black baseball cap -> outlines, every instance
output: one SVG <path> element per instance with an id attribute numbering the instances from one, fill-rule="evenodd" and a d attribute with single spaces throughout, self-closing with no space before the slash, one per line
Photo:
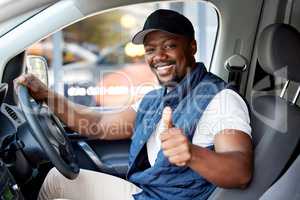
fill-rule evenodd
<path id="1" fill-rule="evenodd" d="M 192 24 L 189 19 L 184 16 L 181 14 L 172 10 L 160 9 L 159 9 L 150 14 L 146 20 L 144 26 L 142 30 L 135 34 L 132 40 L 132 43 L 137 44 L 143 44 L 145 36 L 149 33 L 155 31 L 163 31 L 175 34 L 184 36 L 189 38 L 194 39 L 194 29 Z"/>

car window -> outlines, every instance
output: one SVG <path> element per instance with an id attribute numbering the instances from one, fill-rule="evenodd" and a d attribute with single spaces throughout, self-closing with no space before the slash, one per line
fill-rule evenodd
<path id="1" fill-rule="evenodd" d="M 216 39 L 218 27 L 218 16 L 215 9 L 208 3 L 194 1 L 188 3 L 177 1 L 175 2 L 152 3 L 133 5 L 112 10 L 90 17 L 71 25 L 43 40 L 33 45 L 27 49 L 27 54 L 41 55 L 45 57 L 49 64 L 49 79 L 50 87 L 77 103 L 89 106 L 107 108 L 127 106 L 132 104 L 142 98 L 145 93 L 159 87 L 158 81 L 147 65 L 144 60 L 144 50 L 143 45 L 135 45 L 130 42 L 134 34 L 141 29 L 146 18 L 150 13 L 157 9 L 162 8 L 175 10 L 183 14 L 190 19 L 194 26 L 195 30 L 195 35 L 198 46 L 198 51 L 195 56 L 197 61 L 202 62 L 209 67 Z"/>

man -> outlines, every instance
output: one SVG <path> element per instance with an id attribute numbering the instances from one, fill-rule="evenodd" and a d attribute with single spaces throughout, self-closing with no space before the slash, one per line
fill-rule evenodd
<path id="1" fill-rule="evenodd" d="M 228 188 L 238 187 L 243 189 L 249 182 L 252 175 L 252 158 L 251 129 L 249 125 L 249 116 L 246 104 L 239 95 L 235 92 L 222 80 L 206 71 L 203 64 L 195 62 L 194 54 L 197 50 L 193 26 L 187 18 L 176 12 L 168 10 L 157 10 L 148 17 L 142 30 L 134 36 L 133 43 L 144 44 L 145 52 L 145 59 L 163 88 L 149 92 L 140 102 L 118 113 L 110 114 L 103 114 L 92 111 L 85 107 L 73 104 L 63 97 L 49 90 L 37 79 L 31 75 L 23 75 L 16 81 L 28 87 L 33 97 L 38 100 L 45 101 L 58 117 L 72 129 L 85 136 L 110 140 L 132 138 L 129 161 L 128 182 L 112 176 L 82 169 L 77 179 L 72 181 L 65 178 L 56 170 L 52 169 L 47 176 L 39 194 L 39 199 L 53 199 L 57 198 L 80 199 L 173 199 L 181 200 L 194 199 L 207 199 L 216 186 Z M 98 124 L 96 128 L 82 129 L 80 124 L 83 120 L 90 126 Z M 64 103 L 64 112 L 58 110 L 58 102 Z M 75 116 L 73 121 L 68 120 L 71 112 Z"/>

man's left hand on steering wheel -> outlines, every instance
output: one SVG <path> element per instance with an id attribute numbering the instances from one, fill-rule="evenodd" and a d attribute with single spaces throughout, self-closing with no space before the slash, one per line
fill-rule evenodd
<path id="1" fill-rule="evenodd" d="M 69 140 L 61 123 L 60 122 L 49 109 L 48 107 L 42 106 L 36 106 L 41 102 L 46 102 L 48 99 L 49 91 L 46 85 L 41 82 L 38 78 L 31 74 L 27 74 L 21 76 L 15 80 L 15 89 L 17 93 L 20 105 L 26 119 L 32 130 L 31 132 L 34 137 L 39 143 L 44 150 L 50 160 L 54 165 L 65 177 L 70 179 L 74 179 L 78 176 L 79 172 L 79 168 L 76 156 Z M 30 95 L 36 102 L 31 101 Z"/>

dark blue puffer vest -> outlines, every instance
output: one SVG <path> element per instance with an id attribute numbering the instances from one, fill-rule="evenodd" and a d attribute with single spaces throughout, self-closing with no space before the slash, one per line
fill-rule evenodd
<path id="1" fill-rule="evenodd" d="M 207 181 L 197 173 L 188 167 L 178 167 L 169 163 L 168 159 L 164 155 L 160 149 L 156 160 L 154 166 L 150 167 L 144 167 L 148 160 L 146 148 L 146 143 L 151 134 L 155 131 L 156 126 L 161 118 L 163 107 L 170 106 L 173 111 L 172 117 L 174 126 L 178 128 L 182 128 L 191 142 L 198 122 L 207 106 L 214 96 L 223 89 L 227 87 L 225 82 L 211 73 L 208 73 L 202 63 L 198 63 L 194 70 L 189 74 L 172 90 L 166 94 L 166 88 L 155 90 L 145 95 L 139 107 L 136 119 L 134 133 L 130 150 L 129 163 L 129 170 L 127 176 L 129 180 L 144 190 L 133 197 L 137 200 L 201 200 L 207 199 L 216 187 Z"/>

